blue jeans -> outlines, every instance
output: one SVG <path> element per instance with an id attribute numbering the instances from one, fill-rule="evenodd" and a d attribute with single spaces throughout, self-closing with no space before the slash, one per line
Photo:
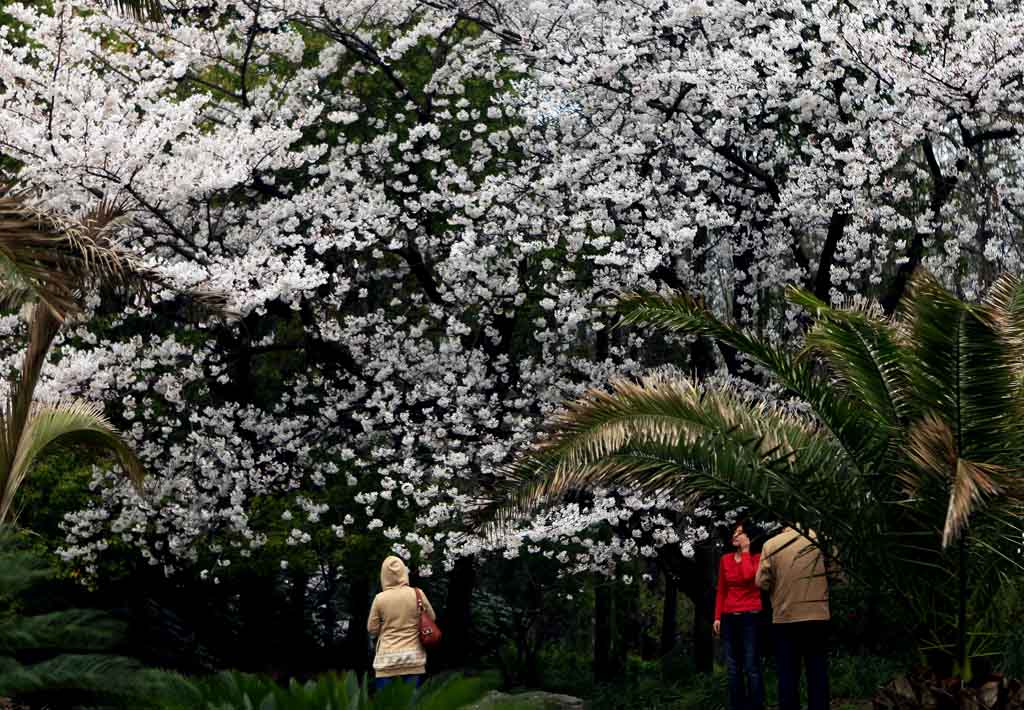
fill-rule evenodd
<path id="1" fill-rule="evenodd" d="M 773 629 L 776 644 L 779 694 L 779 710 L 800 710 L 800 685 L 801 665 L 807 670 L 808 710 L 828 710 L 830 702 L 827 656 L 828 623 L 824 621 L 805 621 L 801 622 L 774 624 Z"/>
<path id="2" fill-rule="evenodd" d="M 374 686 L 376 690 L 380 690 L 386 687 L 394 681 L 400 681 L 405 683 L 414 685 L 414 687 L 418 688 L 422 680 L 422 675 L 406 675 L 387 677 L 379 677 L 375 679 Z"/>
<path id="3" fill-rule="evenodd" d="M 724 645 L 726 664 L 730 710 L 762 710 L 764 703 L 764 685 L 759 652 L 760 614 L 755 612 L 721 614 L 721 633 Z"/>

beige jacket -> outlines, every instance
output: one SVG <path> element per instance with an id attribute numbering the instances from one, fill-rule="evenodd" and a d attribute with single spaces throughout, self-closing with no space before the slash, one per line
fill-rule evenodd
<path id="1" fill-rule="evenodd" d="M 789 527 L 765 542 L 761 555 L 760 563 L 755 579 L 757 586 L 770 592 L 773 611 L 773 623 L 779 624 L 806 621 L 826 620 L 830 618 L 828 582 L 824 560 L 819 549 L 813 546 L 811 540 Z"/>
<path id="2" fill-rule="evenodd" d="M 399 557 L 389 556 L 384 560 L 381 570 L 381 584 L 383 591 L 375 596 L 370 610 L 367 626 L 369 633 L 377 638 L 377 647 L 373 665 L 377 677 L 425 674 L 427 657 L 419 638 L 419 613 L 415 590 L 409 586 L 408 569 Z M 420 595 L 425 610 L 432 619 L 436 619 L 435 613 L 425 594 L 421 591 Z"/>

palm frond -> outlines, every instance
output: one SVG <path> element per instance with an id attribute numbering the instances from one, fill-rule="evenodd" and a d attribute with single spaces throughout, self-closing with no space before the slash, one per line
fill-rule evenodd
<path id="1" fill-rule="evenodd" d="M 626 487 L 655 495 L 668 495 L 678 499 L 724 495 L 734 503 L 758 508 L 787 501 L 793 506 L 804 505 L 800 520 L 811 514 L 813 488 L 826 480 L 830 483 L 845 477 L 827 475 L 846 462 L 841 448 L 811 422 L 782 412 L 768 405 L 750 403 L 726 389 L 703 393 L 690 381 L 649 378 L 641 382 L 615 381 L 611 391 L 592 390 L 548 421 L 548 434 L 533 451 L 504 470 L 497 497 L 488 504 L 498 522 L 495 535 L 506 525 L 529 514 L 546 501 L 557 500 L 570 491 L 598 487 Z"/>
<path id="2" fill-rule="evenodd" d="M 884 428 L 862 416 L 863 406 L 849 398 L 836 397 L 833 385 L 816 370 L 814 361 L 796 356 L 786 350 L 723 322 L 715 316 L 700 302 L 686 294 L 677 294 L 667 297 L 654 293 L 628 293 L 621 296 L 619 308 L 623 324 L 646 324 L 662 330 L 705 336 L 727 344 L 769 370 L 778 382 L 811 406 L 817 416 L 843 446 L 847 455 L 862 470 L 871 470 L 888 446 L 889 439 Z"/>
<path id="3" fill-rule="evenodd" d="M 995 281 L 986 294 L 984 304 L 993 311 L 996 315 L 1003 331 L 1019 345 L 1024 341 L 1024 280 L 1020 276 L 1009 274 L 1004 274 Z"/>
<path id="4" fill-rule="evenodd" d="M 913 366 L 910 370 L 911 390 L 918 401 L 920 411 L 935 411 L 952 429 L 958 456 L 967 460 L 997 464 L 1019 461 L 1024 452 L 1024 432 L 1019 425 L 1016 408 L 1007 404 L 1019 400 L 1020 391 L 1014 375 L 1015 368 L 993 311 L 984 307 L 973 307 L 961 302 L 926 272 L 919 272 L 912 280 L 910 289 L 902 305 L 902 316 L 907 322 Z"/>
<path id="5" fill-rule="evenodd" d="M 16 615 L 0 620 L 0 656 L 62 647 L 65 652 L 86 652 L 109 651 L 126 631 L 126 626 L 100 611 L 75 609 L 28 616 Z"/>
<path id="6" fill-rule="evenodd" d="M 716 317 L 698 300 L 687 294 L 676 292 L 667 297 L 651 292 L 629 292 L 620 295 L 618 309 L 621 316 L 620 324 L 642 324 L 667 332 L 677 332 L 708 337 L 726 344 L 747 355 L 783 378 L 797 366 L 787 352 L 726 323 Z"/>
<path id="7" fill-rule="evenodd" d="M 814 314 L 815 322 L 805 341 L 806 350 L 822 356 L 843 387 L 866 406 L 861 414 L 877 417 L 881 425 L 896 428 L 913 414 L 913 405 L 909 390 L 905 349 L 897 330 L 878 307 L 864 307 L 839 310 L 830 307 L 805 290 L 791 287 L 787 291 L 787 298 L 793 304 L 802 306 Z"/>
<path id="8" fill-rule="evenodd" d="M 813 425 L 809 422 L 790 415 L 768 404 L 746 402 L 728 389 L 702 390 L 689 380 L 654 376 L 637 381 L 618 379 L 612 381 L 610 390 L 595 388 L 553 416 L 547 424 L 548 436 L 538 442 L 538 449 L 557 453 L 566 465 L 571 466 L 598 459 L 630 442 L 673 444 L 693 439 L 707 432 L 733 431 L 760 437 L 764 449 L 793 450 L 793 440 L 812 435 Z"/>
<path id="9" fill-rule="evenodd" d="M 7 521 L 18 490 L 30 471 L 34 462 L 46 448 L 58 441 L 66 441 L 98 448 L 114 454 L 126 474 L 137 486 L 141 485 L 144 474 L 144 467 L 132 449 L 122 438 L 105 417 L 100 404 L 83 401 L 66 401 L 55 404 L 34 404 L 15 450 L 15 455 L 0 495 L 0 521 Z"/>
<path id="10" fill-rule="evenodd" d="M 960 537 L 970 518 L 987 500 L 1003 493 L 998 481 L 1007 472 L 1004 468 L 995 464 L 969 461 L 959 456 L 954 433 L 951 427 L 934 413 L 913 424 L 908 437 L 907 448 L 910 460 L 918 468 L 916 473 L 904 472 L 901 476 L 908 486 L 908 493 L 918 497 L 925 486 L 925 478 L 941 481 L 942 488 L 948 487 L 949 493 L 942 535 L 942 547 L 946 548 Z"/>
<path id="11" fill-rule="evenodd" d="M 61 224 L 31 206 L 22 194 L 0 193 L 0 271 L 5 277 L 5 284 L 11 292 L 31 293 L 49 305 L 55 312 L 61 315 L 78 312 L 79 308 L 74 296 L 75 284 L 67 268 L 68 242 Z"/>
<path id="12" fill-rule="evenodd" d="M 162 20 L 164 16 L 162 6 L 159 0 L 104 0 L 105 4 L 113 7 L 118 11 L 128 15 L 137 21 L 142 22 L 146 22 L 150 21 L 155 22 Z"/>

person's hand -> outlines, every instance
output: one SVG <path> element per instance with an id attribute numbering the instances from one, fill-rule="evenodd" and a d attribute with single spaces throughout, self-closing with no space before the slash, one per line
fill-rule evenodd
<path id="1" fill-rule="evenodd" d="M 720 635 L 720 631 L 721 625 L 719 620 L 713 621 L 713 633 L 716 637 Z"/>

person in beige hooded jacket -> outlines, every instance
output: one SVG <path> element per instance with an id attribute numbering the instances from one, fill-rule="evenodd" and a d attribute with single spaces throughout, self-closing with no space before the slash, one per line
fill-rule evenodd
<path id="1" fill-rule="evenodd" d="M 400 558 L 390 555 L 383 561 L 381 569 L 381 582 L 382 590 L 374 599 L 370 610 L 367 626 L 370 635 L 377 637 L 377 646 L 373 664 L 378 688 L 385 686 L 395 678 L 418 685 L 426 669 L 427 655 L 420 642 L 419 629 L 419 609 L 416 590 L 409 586 L 409 574 L 406 566 Z M 435 613 L 426 595 L 420 590 L 420 598 L 424 609 L 431 619 L 436 619 Z"/>

